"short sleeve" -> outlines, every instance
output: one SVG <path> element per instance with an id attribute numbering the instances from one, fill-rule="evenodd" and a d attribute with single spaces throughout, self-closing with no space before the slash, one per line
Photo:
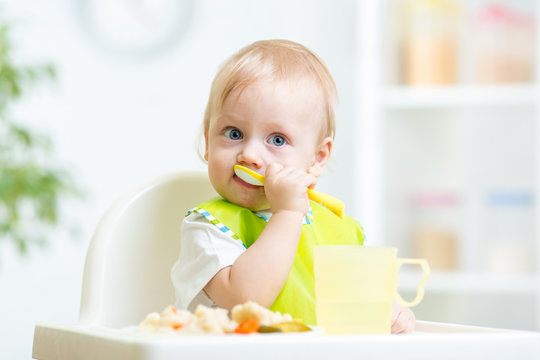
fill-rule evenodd
<path id="1" fill-rule="evenodd" d="M 218 271 L 233 264 L 236 260 L 245 250 L 243 243 L 239 240 L 234 239 L 221 231 L 197 212 L 193 212 L 184 218 L 181 229 L 180 240 L 180 252 L 178 260 L 173 266 L 171 272 L 171 279 L 175 290 L 176 302 L 176 307 L 180 309 L 187 309 L 196 306 L 192 302 L 205 297 L 203 289 Z"/>

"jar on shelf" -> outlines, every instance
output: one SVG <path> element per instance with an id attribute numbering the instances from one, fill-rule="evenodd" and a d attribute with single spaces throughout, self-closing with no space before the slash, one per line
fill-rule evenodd
<path id="1" fill-rule="evenodd" d="M 432 269 L 447 270 L 456 269 L 458 263 L 457 254 L 459 226 L 459 208 L 460 200 L 458 195 L 453 192 L 422 192 L 415 195 L 413 199 L 413 217 L 414 219 L 412 244 L 414 257 L 426 259 Z"/>
<path id="2" fill-rule="evenodd" d="M 473 76 L 475 81 L 479 83 L 516 83 L 533 81 L 533 75 L 535 44 L 534 36 L 535 30 L 535 22 L 533 16 L 516 11 L 508 5 L 497 3 L 490 3 L 479 10 L 473 20 L 473 28 L 471 33 L 473 42 L 472 50 L 473 54 L 474 71 Z"/>
<path id="3" fill-rule="evenodd" d="M 506 273 L 522 273 L 534 271 L 536 265 L 535 260 L 535 246 L 534 242 L 536 229 L 534 202 L 533 193 L 524 191 L 494 191 L 487 194 L 486 201 L 486 220 L 484 224 L 485 238 L 483 254 L 485 254 L 485 270 L 489 272 Z"/>
<path id="4" fill-rule="evenodd" d="M 458 54 L 460 7 L 459 2 L 450 0 L 410 0 L 405 3 L 403 14 L 403 35 L 402 48 L 403 80 L 406 85 L 439 85 L 456 83 L 458 76 Z"/>

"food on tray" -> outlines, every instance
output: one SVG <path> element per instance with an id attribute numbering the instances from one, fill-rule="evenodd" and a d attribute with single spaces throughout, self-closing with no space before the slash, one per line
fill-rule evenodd
<path id="1" fill-rule="evenodd" d="M 247 334 L 254 333 L 258 332 L 258 331 L 260 327 L 259 321 L 256 319 L 251 319 L 251 318 L 245 320 L 238 324 L 238 326 L 234 329 L 234 333 L 239 334 Z"/>
<path id="2" fill-rule="evenodd" d="M 155 312 L 148 314 L 138 327 L 139 332 L 152 333 L 189 334 L 220 334 L 233 333 L 240 334 L 280 332 L 291 332 L 310 331 L 311 329 L 298 319 L 293 320 L 290 315 L 271 311 L 253 302 L 248 302 L 244 304 L 235 306 L 231 312 L 231 319 L 227 310 L 220 308 L 211 308 L 199 304 L 194 313 L 183 310 L 178 310 L 173 306 L 169 306 L 160 313 Z"/>
<path id="3" fill-rule="evenodd" d="M 194 313 L 182 310 L 178 310 L 173 306 L 169 306 L 160 313 L 149 313 L 139 327 L 139 331 L 149 333 L 178 333 L 201 334 L 221 334 L 233 331 L 236 327 L 237 323 L 229 319 L 228 313 L 225 309 L 208 307 L 200 305 L 196 309 Z"/>
<path id="4" fill-rule="evenodd" d="M 250 301 L 243 304 L 234 306 L 231 312 L 232 319 L 238 323 L 240 323 L 247 319 L 257 319 L 261 325 L 269 325 L 278 323 L 283 322 L 289 322 L 293 320 L 290 314 L 283 314 L 283 315 L 279 312 L 274 312 L 254 302 Z"/>
<path id="5" fill-rule="evenodd" d="M 264 328 L 259 328 L 259 332 L 298 332 L 311 331 L 311 328 L 306 325 L 300 321 L 291 321 L 289 322 L 283 322 L 271 325 Z"/>

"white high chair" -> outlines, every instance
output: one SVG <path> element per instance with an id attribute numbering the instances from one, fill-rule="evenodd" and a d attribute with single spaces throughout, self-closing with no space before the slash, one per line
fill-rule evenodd
<path id="1" fill-rule="evenodd" d="M 180 224 L 187 210 L 195 205 L 216 195 L 205 173 L 179 172 L 157 177 L 138 186 L 128 192 L 111 206 L 98 224 L 88 249 L 84 271 L 79 324 L 86 326 L 103 326 L 115 328 L 138 324 L 149 312 L 160 311 L 166 306 L 175 302 L 174 290 L 171 283 L 169 273 L 179 253 Z"/>
<path id="2" fill-rule="evenodd" d="M 175 302 L 175 297 L 169 273 L 179 254 L 180 224 L 187 210 L 195 205 L 216 195 L 205 172 L 176 172 L 157 177 L 135 187 L 118 199 L 103 216 L 96 228 L 87 252 L 82 285 L 82 292 L 78 327 L 95 327 L 118 328 L 138 324 L 149 312 L 160 311 L 166 306 Z M 37 358 L 49 346 L 37 336 L 38 324 L 34 341 L 33 356 Z"/>

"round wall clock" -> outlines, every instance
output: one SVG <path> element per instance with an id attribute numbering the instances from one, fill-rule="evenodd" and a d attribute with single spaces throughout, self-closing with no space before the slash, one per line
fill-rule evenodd
<path id="1" fill-rule="evenodd" d="M 88 29 L 93 38 L 110 51 L 128 56 L 139 55 L 154 55 L 175 45 L 182 37 L 187 29 L 192 16 L 193 6 L 193 0 L 78 0 L 78 5 L 84 27 Z"/>

